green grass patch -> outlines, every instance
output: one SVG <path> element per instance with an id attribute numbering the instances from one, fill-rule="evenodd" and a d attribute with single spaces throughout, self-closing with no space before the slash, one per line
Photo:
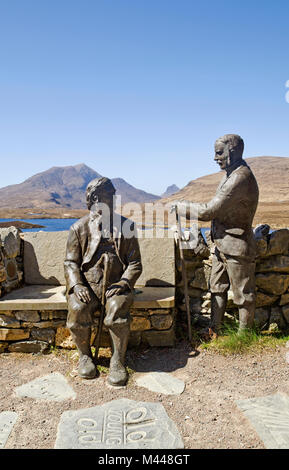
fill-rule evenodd
<path id="1" fill-rule="evenodd" d="M 109 367 L 106 367 L 101 365 L 97 365 L 97 369 L 100 373 L 107 374 L 109 373 Z"/>
<path id="2" fill-rule="evenodd" d="M 224 355 L 236 355 L 260 352 L 263 350 L 275 350 L 282 346 L 284 346 L 289 339 L 289 332 L 273 331 L 275 332 L 265 331 L 260 331 L 256 328 L 249 330 L 245 330 L 239 333 L 238 330 L 237 325 L 225 324 L 218 338 L 209 342 L 201 341 L 200 345 L 200 349 L 211 351 Z"/>

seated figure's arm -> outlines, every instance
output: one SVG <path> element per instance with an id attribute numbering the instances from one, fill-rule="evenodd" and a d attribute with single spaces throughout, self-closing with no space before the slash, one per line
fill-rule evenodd
<path id="1" fill-rule="evenodd" d="M 79 285 L 83 285 L 80 267 L 82 262 L 81 247 L 75 230 L 71 226 L 69 233 L 66 248 L 66 254 L 64 264 L 64 271 L 68 293 L 72 292 L 75 286 Z"/>

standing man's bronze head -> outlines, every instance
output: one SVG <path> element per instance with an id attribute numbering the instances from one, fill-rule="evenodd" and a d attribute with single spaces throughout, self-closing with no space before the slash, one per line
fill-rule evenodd
<path id="1" fill-rule="evenodd" d="M 231 166 L 238 161 L 242 159 L 244 148 L 244 142 L 242 138 L 238 135 L 234 134 L 227 134 L 216 140 L 215 145 L 215 155 L 214 159 L 219 165 L 222 171 L 223 170 L 227 169 Z"/>

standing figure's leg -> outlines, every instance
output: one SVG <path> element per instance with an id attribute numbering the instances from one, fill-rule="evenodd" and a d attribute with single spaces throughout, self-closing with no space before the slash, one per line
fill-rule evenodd
<path id="1" fill-rule="evenodd" d="M 122 386 L 126 385 L 128 378 L 128 374 L 125 365 L 125 360 L 130 330 L 130 318 L 129 309 L 133 300 L 133 296 L 130 292 L 122 295 L 115 295 L 107 299 L 106 306 L 106 316 L 103 323 L 109 328 L 109 332 L 112 344 L 112 355 L 110 363 L 110 368 L 108 378 L 108 383 L 113 386 Z"/>
<path id="2" fill-rule="evenodd" d="M 239 332 L 252 328 L 254 323 L 255 305 L 255 303 L 251 304 L 246 305 L 248 306 L 240 307 L 239 310 Z"/>
<path id="3" fill-rule="evenodd" d="M 227 292 L 223 293 L 211 293 L 211 320 L 210 327 L 212 331 L 212 333 L 218 334 L 218 332 L 223 321 L 227 303 Z"/>
<path id="4" fill-rule="evenodd" d="M 227 271 L 226 261 L 223 255 L 221 255 L 219 251 L 216 247 L 215 253 L 213 257 L 212 263 L 212 267 L 210 279 L 211 305 L 211 319 L 209 332 L 209 336 L 213 337 L 217 336 L 224 317 L 225 312 L 227 303 L 227 293 L 230 287 L 230 283 Z"/>
<path id="5" fill-rule="evenodd" d="M 228 259 L 228 270 L 233 292 L 235 304 L 238 306 L 239 312 L 239 332 L 252 328 L 254 323 L 255 305 L 255 261 L 250 258 L 233 258 Z"/>

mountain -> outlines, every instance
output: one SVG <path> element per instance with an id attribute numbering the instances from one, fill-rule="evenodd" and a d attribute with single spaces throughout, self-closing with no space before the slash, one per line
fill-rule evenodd
<path id="1" fill-rule="evenodd" d="M 269 223 L 273 227 L 289 227 L 289 157 L 260 156 L 256 157 L 246 158 L 245 160 L 252 170 L 258 183 L 259 189 L 259 203 L 254 222 L 255 224 L 262 223 Z M 197 202 L 208 202 L 214 195 L 220 181 L 224 174 L 223 170 L 218 172 L 192 180 L 182 189 L 172 196 L 167 197 L 161 200 L 161 202 L 167 202 L 175 200 L 184 199 Z"/>
<path id="2" fill-rule="evenodd" d="M 116 189 L 116 194 L 121 194 L 121 200 L 123 204 L 129 202 L 135 202 L 139 203 L 152 202 L 160 199 L 160 196 L 158 196 L 151 194 L 139 189 L 137 189 L 133 186 L 127 183 L 124 179 L 120 178 L 112 178 L 111 180 L 113 184 Z"/>
<path id="3" fill-rule="evenodd" d="M 168 186 L 166 190 L 161 196 L 163 198 L 169 197 L 170 196 L 174 194 L 180 190 L 180 189 L 177 185 L 173 184 L 169 186 Z"/>
<path id="4" fill-rule="evenodd" d="M 11 208 L 26 208 L 49 209 L 59 208 L 78 209 L 85 209 L 85 189 L 89 181 L 102 175 L 84 164 L 74 165 L 76 166 L 53 167 L 46 171 L 33 175 L 22 183 L 8 186 L 0 189 L 0 208 L 6 207 Z M 124 180 L 120 178 L 114 178 L 112 181 L 116 189 L 116 194 L 121 194 L 121 203 L 134 202 L 142 203 L 156 200 L 160 197 L 135 188 Z"/>

